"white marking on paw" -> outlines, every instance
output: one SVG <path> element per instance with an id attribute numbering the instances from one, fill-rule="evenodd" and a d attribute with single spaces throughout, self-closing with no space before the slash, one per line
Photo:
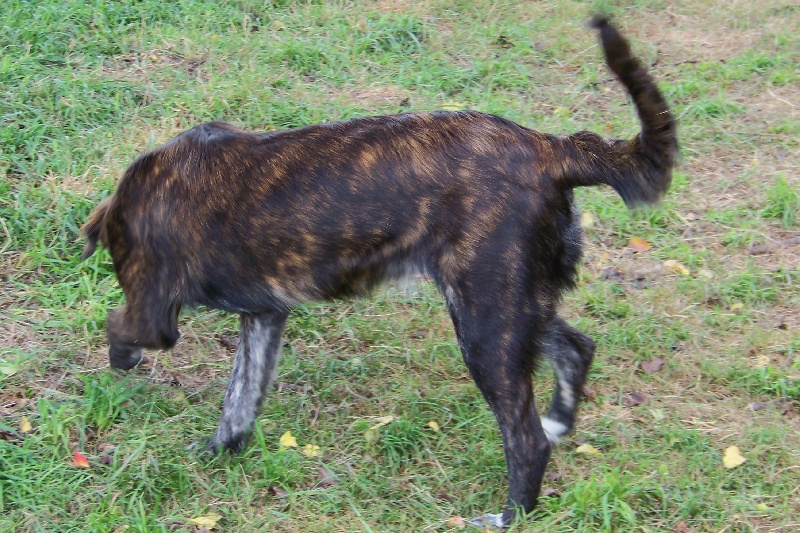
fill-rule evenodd
<path id="1" fill-rule="evenodd" d="M 541 423 L 549 442 L 552 444 L 557 444 L 561 441 L 560 437 L 566 433 L 568 429 L 567 426 L 546 416 L 541 418 Z"/>
<path id="2" fill-rule="evenodd" d="M 506 527 L 502 518 L 502 514 L 487 514 L 471 519 L 467 523 L 470 525 L 483 528 L 489 527 L 493 527 L 498 529 L 502 529 Z"/>

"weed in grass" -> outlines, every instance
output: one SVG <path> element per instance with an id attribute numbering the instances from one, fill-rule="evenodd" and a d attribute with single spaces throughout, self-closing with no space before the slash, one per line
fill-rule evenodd
<path id="1" fill-rule="evenodd" d="M 741 366 L 731 368 L 726 379 L 734 386 L 750 393 L 779 398 L 794 400 L 800 399 L 800 378 L 796 373 L 797 368 L 794 368 L 794 375 L 790 374 L 771 365 L 767 365 L 760 368 L 752 368 Z"/>
<path id="2" fill-rule="evenodd" d="M 778 219 L 783 227 L 789 227 L 796 226 L 800 221 L 800 189 L 789 184 L 785 176 L 779 176 L 773 185 L 766 192 L 767 200 L 767 204 L 761 212 L 761 217 Z"/>
<path id="3" fill-rule="evenodd" d="M 82 418 L 75 408 L 75 404 L 64 402 L 55 402 L 47 398 L 40 398 L 37 403 L 38 411 L 37 423 L 39 436 L 44 444 L 55 449 L 57 455 L 65 456 L 69 450 L 76 434 L 81 429 L 80 422 Z"/>
<path id="4" fill-rule="evenodd" d="M 695 118 L 709 118 L 713 119 L 722 117 L 727 115 L 743 113 L 745 109 L 743 105 L 721 96 L 718 97 L 698 100 L 688 106 L 684 113 Z"/>
<path id="5" fill-rule="evenodd" d="M 108 430 L 114 424 L 124 420 L 127 416 L 126 410 L 130 400 L 138 395 L 143 390 L 143 384 L 131 384 L 129 379 L 118 380 L 114 375 L 108 373 L 100 375 L 98 379 L 88 376 L 83 378 L 84 386 L 84 417 L 83 421 L 86 426 L 102 431 Z"/>
<path id="6" fill-rule="evenodd" d="M 398 17 L 390 17 L 368 18 L 365 29 L 361 33 L 355 48 L 356 53 L 363 53 L 379 55 L 388 53 L 397 54 L 415 54 L 421 51 L 426 35 L 426 29 L 424 24 L 414 17 L 402 15 Z"/>

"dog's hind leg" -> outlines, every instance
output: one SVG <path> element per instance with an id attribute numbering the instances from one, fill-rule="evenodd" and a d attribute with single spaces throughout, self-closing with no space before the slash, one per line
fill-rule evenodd
<path id="1" fill-rule="evenodd" d="M 240 321 L 240 334 L 231 377 L 224 399 L 222 414 L 216 433 L 205 447 L 214 453 L 222 450 L 239 451 L 244 445 L 266 391 L 274 377 L 278 360 L 282 333 L 288 314 L 285 310 L 254 314 L 242 314 Z"/>
<path id="2" fill-rule="evenodd" d="M 495 286 L 485 278 L 479 278 L 480 291 L 475 291 L 476 283 L 463 283 L 466 289 L 462 291 L 445 285 L 445 293 L 464 360 L 475 382 L 496 416 L 501 430 L 509 480 L 509 496 L 508 503 L 502 515 L 485 515 L 472 521 L 473 525 L 503 527 L 510 525 L 519 508 L 526 514 L 535 507 L 551 448 L 535 406 L 532 385 L 532 373 L 537 352 L 536 338 L 545 320 L 538 320 L 534 313 L 522 311 L 533 308 L 530 301 L 523 301 L 516 298 L 503 299 L 503 305 L 498 308 L 496 295 L 504 293 L 502 286 Z"/>
<path id="3" fill-rule="evenodd" d="M 552 363 L 556 377 L 556 388 L 551 406 L 546 416 L 542 418 L 542 425 L 551 443 L 558 443 L 561 437 L 570 431 L 574 425 L 576 411 L 593 357 L 595 344 L 591 338 L 569 325 L 559 317 L 555 317 L 549 325 L 542 342 L 542 353 Z"/>

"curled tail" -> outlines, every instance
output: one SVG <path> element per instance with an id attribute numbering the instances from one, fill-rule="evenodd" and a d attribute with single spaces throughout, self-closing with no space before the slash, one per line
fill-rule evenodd
<path id="1" fill-rule="evenodd" d="M 608 140 L 590 132 L 581 132 L 567 137 L 566 141 L 572 145 L 563 148 L 575 150 L 575 165 L 564 166 L 557 179 L 560 183 L 568 188 L 603 184 L 610 185 L 623 199 L 628 206 L 634 206 L 640 203 L 654 203 L 667 191 L 671 182 L 671 172 L 678 154 L 677 131 L 676 122 L 656 84 L 640 61 L 632 56 L 629 44 L 607 19 L 596 16 L 589 25 L 599 30 L 599 37 L 608 66 L 616 75 L 633 99 L 641 125 L 641 132 L 631 140 Z"/>
<path id="2" fill-rule="evenodd" d="M 111 204 L 113 196 L 101 201 L 90 215 L 88 220 L 80 229 L 81 233 L 87 241 L 83 249 L 82 258 L 84 260 L 90 257 L 95 251 L 98 240 L 105 246 L 107 246 L 107 241 L 105 225 L 105 221 L 106 215 Z"/>

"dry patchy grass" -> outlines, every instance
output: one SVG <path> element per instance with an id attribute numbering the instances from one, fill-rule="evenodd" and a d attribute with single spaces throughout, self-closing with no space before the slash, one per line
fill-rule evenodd
<path id="1" fill-rule="evenodd" d="M 103 332 L 106 309 L 121 299 L 105 253 L 79 264 L 78 225 L 135 154 L 202 120 L 225 119 L 249 128 L 287 127 L 366 114 L 461 104 L 506 116 L 525 125 L 556 133 L 586 129 L 622 137 L 636 130 L 624 94 L 603 68 L 584 20 L 597 7 L 611 11 L 649 62 L 680 117 L 684 158 L 672 192 L 660 208 L 630 215 L 609 191 L 580 191 L 579 202 L 596 220 L 588 232 L 581 287 L 564 302 L 564 315 L 598 340 L 598 357 L 577 431 L 554 455 L 540 509 L 517 530 L 792 531 L 800 522 L 800 314 L 798 218 L 800 107 L 800 12 L 792 2 L 576 2 L 383 2 L 220 5 L 198 0 L 185 9 L 152 1 L 87 12 L 77 3 L 43 2 L 36 10 L 13 2 L 4 46 L 16 63 L 0 63 L 3 123 L 0 159 L 0 511 L 0 530 L 191 530 L 186 518 L 219 511 L 225 531 L 449 530 L 448 518 L 499 509 L 504 499 L 504 464 L 496 426 L 461 363 L 442 300 L 426 282 L 406 292 L 387 290 L 363 301 L 305 306 L 291 316 L 279 381 L 266 406 L 252 447 L 242 457 L 200 461 L 183 447 L 212 431 L 232 356 L 236 318 L 203 309 L 181 319 L 182 341 L 171 353 L 155 353 L 127 378 L 107 371 Z M 278 449 L 278 437 L 287 430 L 324 450 L 321 460 Z M 721 454 L 730 444 L 739 446 L 748 462 L 728 472 L 721 465 Z M 376 416 L 396 416 L 372 444 L 363 435 Z M 67 459 L 76 447 L 90 456 L 91 470 L 71 469 Z M 645 254 L 627 247 L 632 236 L 654 244 Z M 686 276 L 664 268 L 665 260 L 678 260 L 690 270 Z M 337 483 L 320 486 L 320 466 L 335 474 Z M 551 394 L 551 379 L 536 381 L 539 399 Z M 581 443 L 591 443 L 602 456 L 575 453 Z M 23 415 L 35 425 L 27 436 L 18 431 Z M 657 371 L 647 370 L 656 357 L 665 361 Z M 425 424 L 438 421 L 440 434 Z"/>

